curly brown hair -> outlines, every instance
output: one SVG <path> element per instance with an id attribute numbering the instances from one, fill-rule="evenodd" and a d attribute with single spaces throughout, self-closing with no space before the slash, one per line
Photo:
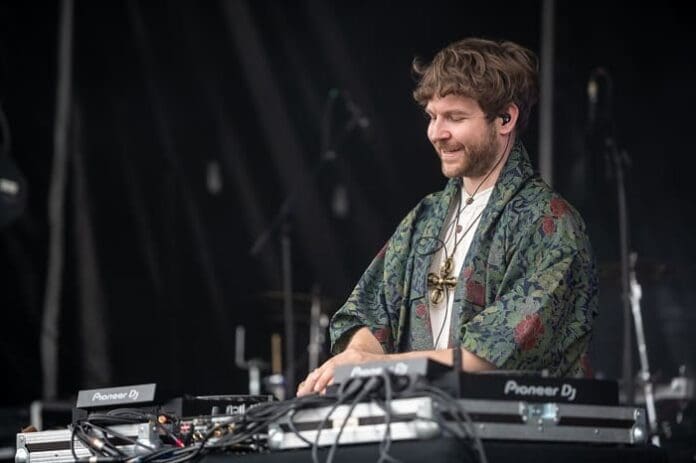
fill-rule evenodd
<path id="1" fill-rule="evenodd" d="M 437 53 L 430 64 L 423 64 L 416 58 L 413 63 L 413 70 L 419 80 L 412 97 L 423 107 L 435 96 L 442 97 L 452 94 L 469 97 L 477 101 L 486 115 L 491 120 L 498 116 L 512 102 L 519 108 L 517 127 L 519 132 L 523 131 L 527 126 L 531 110 L 538 99 L 538 58 L 531 50 L 509 41 L 495 41 L 478 38 L 467 38 L 451 44 Z"/>

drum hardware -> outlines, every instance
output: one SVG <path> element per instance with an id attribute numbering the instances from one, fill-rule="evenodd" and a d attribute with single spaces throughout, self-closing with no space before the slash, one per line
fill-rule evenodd
<path id="1" fill-rule="evenodd" d="M 238 325 L 235 331 L 235 363 L 237 367 L 248 371 L 249 375 L 249 387 L 248 385 L 249 394 L 254 395 L 259 395 L 261 392 L 261 369 L 268 369 L 268 363 L 259 358 L 247 359 L 245 357 L 245 330 L 244 326 Z"/>

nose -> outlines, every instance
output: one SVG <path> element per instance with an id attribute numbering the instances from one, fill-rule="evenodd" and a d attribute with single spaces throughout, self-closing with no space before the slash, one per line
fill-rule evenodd
<path id="1" fill-rule="evenodd" d="M 431 142 L 435 142 L 449 139 L 451 136 L 451 134 L 447 127 L 443 118 L 437 118 L 430 121 L 428 128 L 428 136 Z"/>

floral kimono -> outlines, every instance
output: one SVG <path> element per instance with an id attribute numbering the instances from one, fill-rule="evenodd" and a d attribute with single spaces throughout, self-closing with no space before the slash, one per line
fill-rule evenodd
<path id="1" fill-rule="evenodd" d="M 581 215 L 533 172 L 526 150 L 518 141 L 513 147 L 484 211 L 459 275 L 455 290 L 449 346 L 458 345 L 505 370 L 546 371 L 553 376 L 579 376 L 586 367 L 583 363 L 598 305 L 596 267 Z M 364 326 L 368 327 L 387 353 L 433 349 L 427 280 L 427 274 L 451 203 L 457 199 L 462 179 L 451 179 L 444 190 L 427 196 L 402 221 L 391 238 L 366 270 L 347 301 L 333 316 L 330 328 L 333 353 L 342 351 L 355 330 Z"/>

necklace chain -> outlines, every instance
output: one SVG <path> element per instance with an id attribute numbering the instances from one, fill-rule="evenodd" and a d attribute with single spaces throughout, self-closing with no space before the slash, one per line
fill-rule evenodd
<path id="1" fill-rule="evenodd" d="M 456 230 L 459 228 L 459 221 L 462 211 L 466 209 L 471 202 L 470 202 L 462 209 L 461 205 L 462 201 L 460 196 L 457 203 L 457 214 L 452 226 L 450 227 L 442 244 L 445 258 L 440 267 L 438 274 L 432 272 L 428 274 L 427 279 L 430 288 L 430 301 L 434 304 L 439 304 L 450 288 L 454 288 L 457 282 L 457 278 L 453 276 L 454 266 L 454 258 L 457 248 L 464 238 L 477 222 L 483 213 L 483 209 L 477 214 L 462 233 L 459 237 Z M 447 249 L 447 243 L 450 239 L 454 232 L 454 245 L 450 254 Z"/>

